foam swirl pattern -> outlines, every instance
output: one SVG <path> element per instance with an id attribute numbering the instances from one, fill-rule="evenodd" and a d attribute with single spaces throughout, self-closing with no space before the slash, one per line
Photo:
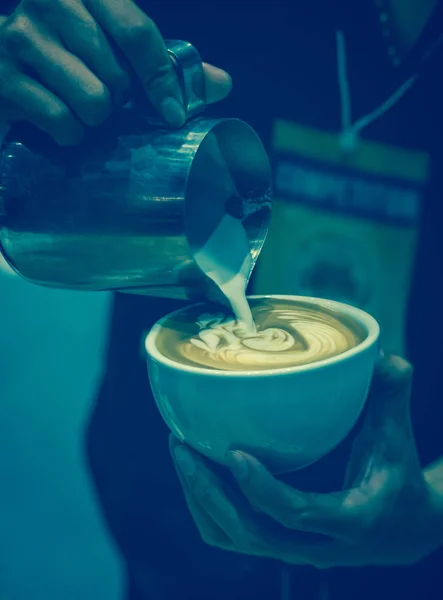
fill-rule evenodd
<path id="1" fill-rule="evenodd" d="M 355 346 L 361 341 L 361 337 L 336 315 L 307 306 L 297 305 L 291 308 L 263 305 L 252 310 L 257 327 L 257 331 L 248 331 L 244 324 L 222 314 L 216 315 L 202 314 L 197 321 L 198 334 L 181 343 L 179 349 L 181 355 L 185 360 L 198 365 L 221 370 L 262 370 L 304 365 L 324 360 L 343 353 Z"/>

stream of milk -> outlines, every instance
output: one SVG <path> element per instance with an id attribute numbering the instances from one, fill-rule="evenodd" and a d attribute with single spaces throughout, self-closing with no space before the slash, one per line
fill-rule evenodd
<path id="1" fill-rule="evenodd" d="M 246 296 L 247 282 L 253 266 L 247 233 L 241 220 L 226 213 L 222 218 L 203 248 L 198 251 L 194 257 L 197 264 L 206 275 L 211 278 L 229 301 L 236 318 L 244 324 L 248 331 L 256 331 L 253 317 Z M 232 197 L 240 198 L 234 179 L 215 135 L 209 134 L 205 140 L 206 156 L 205 170 L 206 176 L 214 177 L 218 184 L 217 192 L 225 203 Z"/>
<path id="2" fill-rule="evenodd" d="M 204 247 L 195 256 L 195 261 L 205 274 L 212 279 L 229 301 L 234 314 L 238 320 L 243 322 L 248 331 L 255 331 L 255 323 L 246 296 L 247 279 L 252 267 L 252 262 L 247 235 L 242 222 L 226 213 Z"/>

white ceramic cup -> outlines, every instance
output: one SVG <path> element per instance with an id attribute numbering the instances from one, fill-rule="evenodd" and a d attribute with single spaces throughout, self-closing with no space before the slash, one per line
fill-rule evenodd
<path id="1" fill-rule="evenodd" d="M 183 442 L 214 461 L 223 464 L 229 449 L 242 449 L 254 455 L 276 473 L 286 472 L 305 467 L 323 457 L 341 442 L 353 428 L 365 404 L 375 364 L 379 354 L 379 326 L 375 319 L 363 311 L 345 304 L 321 299 L 292 296 L 252 296 L 251 298 L 273 298 L 306 303 L 331 309 L 354 320 L 368 333 L 362 343 L 340 355 L 311 364 L 274 370 L 247 372 L 213 370 L 202 367 L 184 365 L 167 358 L 157 349 L 156 341 L 166 317 L 158 322 L 146 337 L 145 343 L 150 381 L 158 407 L 168 427 Z"/>

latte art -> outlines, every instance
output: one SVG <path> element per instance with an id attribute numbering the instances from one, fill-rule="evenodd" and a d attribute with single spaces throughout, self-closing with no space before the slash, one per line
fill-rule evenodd
<path id="1" fill-rule="evenodd" d="M 257 329 L 252 331 L 229 315 L 221 313 L 203 313 L 197 316 L 194 323 L 195 333 L 187 336 L 183 330 L 176 340 L 173 351 L 170 344 L 166 355 L 181 362 L 219 370 L 242 371 L 275 369 L 312 363 L 327 359 L 343 353 L 363 341 L 365 335 L 354 322 L 348 322 L 344 317 L 334 312 L 319 308 L 308 303 L 282 301 L 274 298 L 250 303 Z"/>

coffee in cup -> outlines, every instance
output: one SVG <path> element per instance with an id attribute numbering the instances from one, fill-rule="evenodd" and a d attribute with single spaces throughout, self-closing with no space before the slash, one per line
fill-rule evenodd
<path id="1" fill-rule="evenodd" d="M 355 347 L 363 341 L 367 334 L 358 322 L 336 309 L 301 301 L 275 298 L 263 298 L 249 301 L 255 324 L 255 330 L 250 329 L 228 312 L 215 305 L 196 305 L 170 316 L 164 321 L 157 337 L 157 349 L 168 359 L 184 365 L 227 371 L 256 371 L 287 368 L 319 362 L 341 354 Z"/>

